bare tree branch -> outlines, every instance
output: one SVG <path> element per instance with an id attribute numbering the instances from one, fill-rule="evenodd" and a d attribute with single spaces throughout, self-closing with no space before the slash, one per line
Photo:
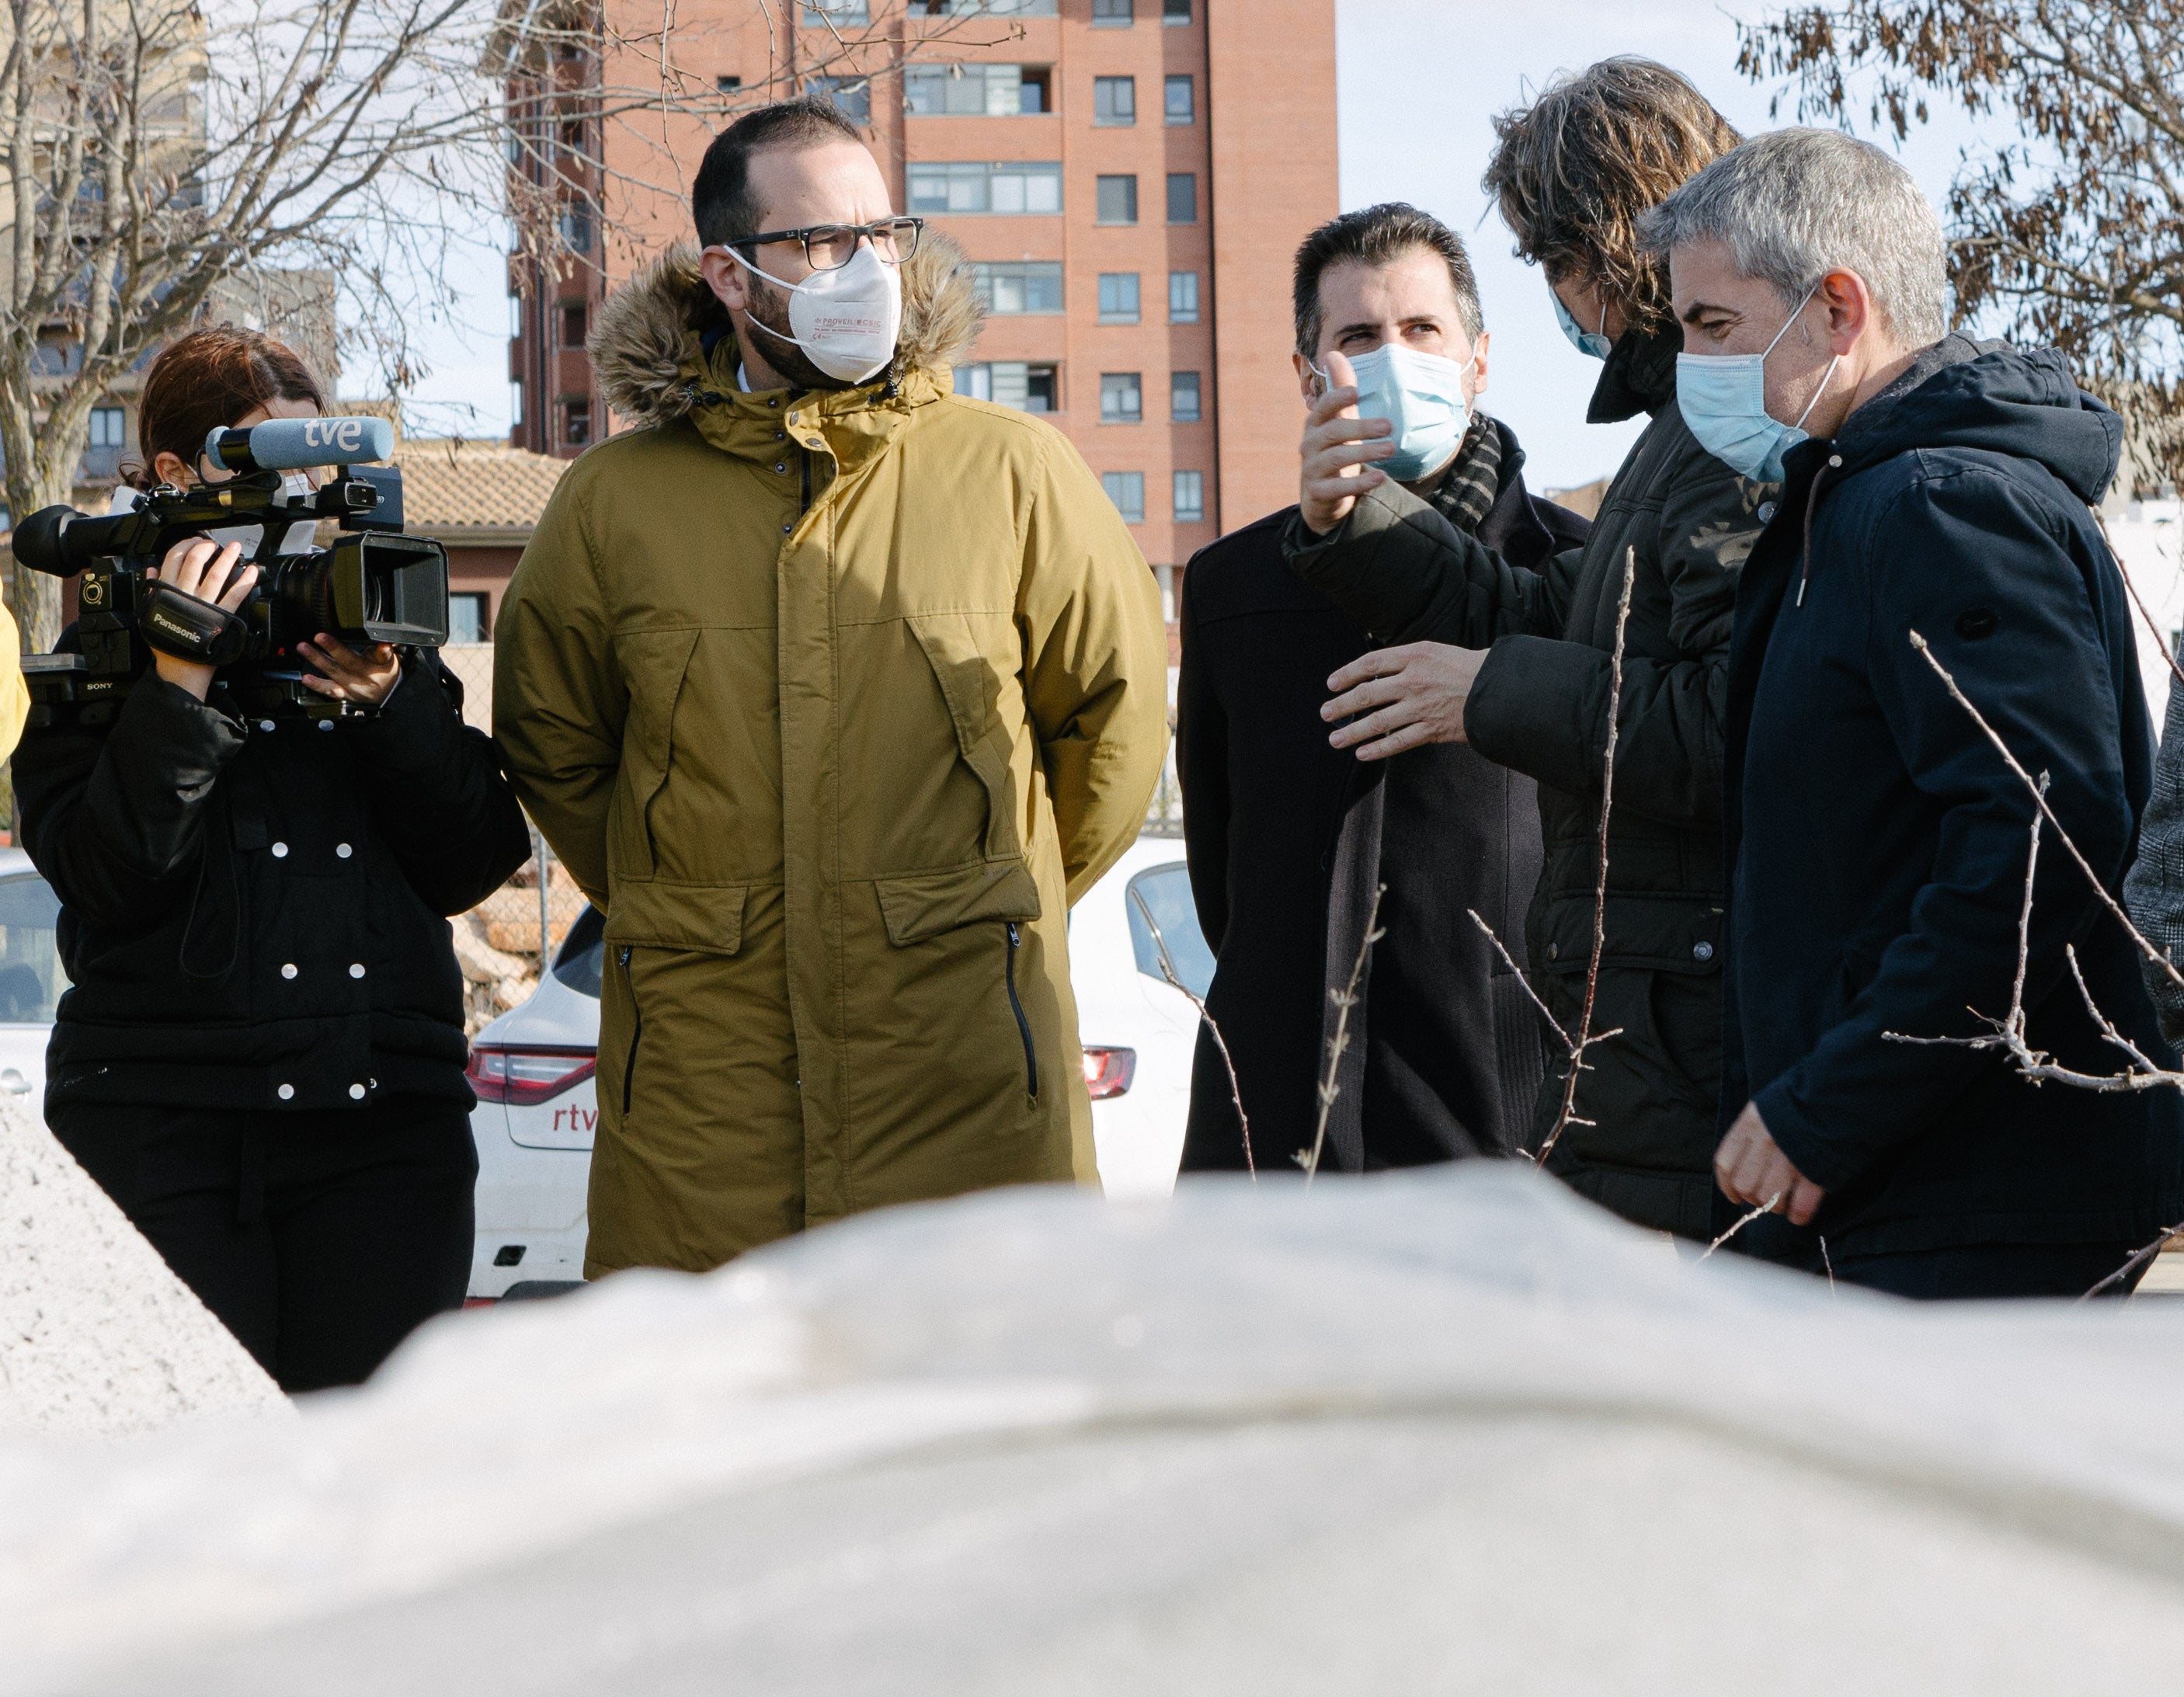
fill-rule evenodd
<path id="1" fill-rule="evenodd" d="M 1901 142 L 1943 101 L 1975 121 L 1999 118 L 1991 138 L 1964 150 L 1947 198 L 1958 321 L 1993 314 L 2015 339 L 2061 348 L 2093 388 L 2133 415 L 2147 457 L 2184 481 L 2184 14 L 2172 0 L 2137 7 L 2093 0 L 1810 0 L 1739 28 L 1739 69 L 1756 81 L 1779 80 L 1772 109 L 1791 103 L 1800 121 L 1864 122 Z"/>
<path id="2" fill-rule="evenodd" d="M 1635 584 L 1635 547 L 1626 550 L 1626 567 L 1618 598 L 1611 667 L 1602 795 L 1596 845 L 1596 882 L 1592 941 L 1576 1038 L 1571 1047 L 1562 1109 L 1534 1159 L 1543 1168 L 1568 1125 L 1592 1123 L 1575 1115 L 1579 1075 L 1588 1068 L 1584 1057 L 1590 1045 L 1620 1031 L 1596 1037 L 1591 1029 L 1605 942 L 1605 910 L 1608 883 L 1608 850 L 1615 756 L 1622 704 L 1621 687 L 1627 629 Z"/>
<path id="3" fill-rule="evenodd" d="M 1240 1126 L 1247 1172 L 1256 1183 L 1256 1172 L 1248 1118 L 1243 1104 L 1238 1075 L 1223 1032 L 1203 999 L 1184 982 L 1176 967 L 1162 929 L 1140 892 L 1134 887 L 1128 893 L 1152 935 L 1164 980 L 1190 1000 L 1213 1038 L 1225 1068 Z"/>
<path id="4" fill-rule="evenodd" d="M 1293 1157 L 1305 1171 L 1307 1188 L 1315 1177 L 1323 1155 L 1331 1108 L 1340 1093 L 1337 1081 L 1340 1062 L 1349 1044 L 1348 1022 L 1351 1013 L 1361 999 L 1361 988 L 1372 947 L 1385 933 L 1378 926 L 1378 914 L 1387 886 L 1378 885 L 1367 914 L 1365 931 L 1346 985 L 1340 992 L 1329 988 L 1329 999 L 1337 1010 L 1336 1030 L 1329 1042 L 1325 1071 L 1318 1089 L 1318 1108 L 1314 1140 L 1309 1150 L 1297 1151 Z"/>

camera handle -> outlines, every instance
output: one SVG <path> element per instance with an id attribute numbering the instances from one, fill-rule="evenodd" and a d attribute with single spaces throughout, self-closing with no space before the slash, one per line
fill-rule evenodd
<path id="1" fill-rule="evenodd" d="M 248 633 L 242 620 L 214 603 L 182 593 L 161 580 L 148 586 L 142 595 L 136 618 L 137 628 L 149 646 L 171 657 L 188 662 L 216 667 L 231 664 L 241 656 Z"/>

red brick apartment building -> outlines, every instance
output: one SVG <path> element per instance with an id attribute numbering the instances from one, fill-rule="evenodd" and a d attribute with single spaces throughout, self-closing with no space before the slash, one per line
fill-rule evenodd
<path id="1" fill-rule="evenodd" d="M 663 53 L 660 9 L 608 0 L 601 29 L 563 34 L 519 61 L 510 94 L 535 126 L 516 192 L 551 198 L 575 263 L 510 262 L 516 448 L 570 457 L 613 428 L 582 350 L 598 303 L 668 242 L 689 236 L 687 187 L 711 133 L 754 103 L 800 89 L 825 92 L 866 128 L 902 207 L 955 238 L 973 265 L 990 313 L 980 341 L 956 374 L 958 390 L 1044 415 L 1068 436 L 1125 514 L 1173 600 L 1178 567 L 1201 545 L 1293 499 L 1297 398 L 1290 368 L 1290 262 L 1301 236 L 1337 209 L 1334 0 L 678 0 Z"/>

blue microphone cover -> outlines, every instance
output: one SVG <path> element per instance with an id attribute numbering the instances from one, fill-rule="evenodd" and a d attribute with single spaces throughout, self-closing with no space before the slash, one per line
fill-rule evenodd
<path id="1" fill-rule="evenodd" d="M 305 469 L 329 465 L 384 461 L 393 449 L 393 431 L 389 420 L 376 417 L 343 416 L 269 420 L 242 431 L 218 427 L 208 434 L 204 454 L 212 465 L 231 470 Z M 222 456 L 223 441 L 228 442 L 228 456 Z"/>

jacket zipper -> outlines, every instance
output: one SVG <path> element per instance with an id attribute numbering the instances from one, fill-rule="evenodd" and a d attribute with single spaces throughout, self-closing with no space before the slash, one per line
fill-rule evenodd
<path id="1" fill-rule="evenodd" d="M 1006 927 L 1008 950 L 1006 966 L 1006 979 L 1008 998 L 1019 1032 L 1023 1050 L 1030 1097 L 1035 1100 L 1039 1093 L 1037 1060 L 1032 1032 L 1018 996 L 1015 976 L 1015 963 L 1022 942 L 1019 925 L 1015 921 L 1008 921 Z"/>
<path id="2" fill-rule="evenodd" d="M 621 947 L 618 960 L 630 993 L 633 1024 L 625 1065 L 622 1093 L 622 1112 L 626 1116 L 631 1110 L 634 1068 L 642 1033 L 642 1015 L 628 975 L 633 949 L 631 945 Z"/>

